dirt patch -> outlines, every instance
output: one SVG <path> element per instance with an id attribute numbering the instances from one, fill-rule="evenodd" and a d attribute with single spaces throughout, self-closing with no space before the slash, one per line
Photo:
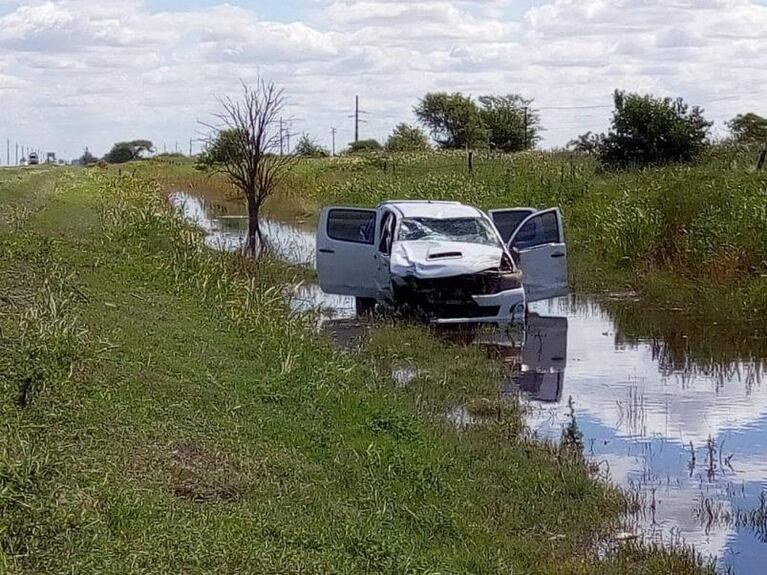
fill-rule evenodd
<path id="1" fill-rule="evenodd" d="M 224 502 L 238 501 L 241 497 L 241 489 L 238 479 L 240 475 L 238 467 L 234 461 L 224 453 L 212 450 L 198 444 L 189 442 L 171 444 L 169 451 L 171 463 L 171 487 L 174 496 L 197 503 Z"/>
<path id="2" fill-rule="evenodd" d="M 228 485 L 223 485 L 210 487 L 193 483 L 177 486 L 174 490 L 174 496 L 197 503 L 218 502 L 227 502 L 239 500 L 241 495 L 240 491 L 236 486 Z"/>

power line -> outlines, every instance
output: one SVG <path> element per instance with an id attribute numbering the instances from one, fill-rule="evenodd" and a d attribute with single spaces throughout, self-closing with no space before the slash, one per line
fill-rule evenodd
<path id="1" fill-rule="evenodd" d="M 767 89 L 761 89 L 756 91 L 748 92 L 736 95 L 722 97 L 710 100 L 705 105 L 718 102 L 736 100 L 746 96 L 757 95 L 767 93 Z"/>
<path id="2" fill-rule="evenodd" d="M 595 104 L 593 105 L 554 106 L 547 106 L 535 107 L 536 110 L 561 110 L 565 111 L 570 110 L 593 110 L 613 108 L 615 104 L 605 104 L 599 105 Z M 706 105 L 719 102 L 737 100 L 749 96 L 767 93 L 767 89 L 761 89 L 753 91 L 710 99 L 702 102 L 697 105 Z"/>
<path id="3" fill-rule="evenodd" d="M 606 104 L 604 105 L 595 105 L 573 106 L 555 106 L 537 107 L 536 110 L 572 110 L 593 109 L 597 109 L 612 108 L 614 104 Z"/>

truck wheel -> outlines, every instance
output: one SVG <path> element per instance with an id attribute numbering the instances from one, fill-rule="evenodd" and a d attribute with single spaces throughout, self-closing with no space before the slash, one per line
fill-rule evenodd
<path id="1" fill-rule="evenodd" d="M 355 300 L 355 307 L 357 316 L 364 316 L 371 315 L 375 309 L 376 304 L 376 300 L 372 298 L 356 297 Z"/>

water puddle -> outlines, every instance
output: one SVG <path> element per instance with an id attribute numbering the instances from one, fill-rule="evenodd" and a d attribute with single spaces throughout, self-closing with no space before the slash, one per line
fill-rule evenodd
<path id="1" fill-rule="evenodd" d="M 600 299 L 575 296 L 533 305 L 522 332 L 480 332 L 471 340 L 505 363 L 508 375 L 501 384 L 504 393 L 522 393 L 530 405 L 529 427 L 539 439 L 557 441 L 571 420 L 570 403 L 588 455 L 613 482 L 635 491 L 644 504 L 644 512 L 634 517 L 634 530 L 648 539 L 668 543 L 683 541 L 704 553 L 719 557 L 722 566 L 741 574 L 762 573 L 767 554 L 767 388 L 762 384 L 766 373 L 767 343 L 754 335 L 724 332 L 724 325 L 702 328 L 673 310 L 644 310 L 633 294 L 620 294 Z M 366 329 L 354 320 L 353 299 L 325 295 L 315 285 L 300 285 L 289 299 L 296 310 L 319 310 L 342 345 L 352 347 Z M 243 218 L 186 194 L 174 194 L 174 202 L 208 233 L 208 245 L 221 249 L 236 249 L 241 245 L 245 223 Z M 279 256 L 293 263 L 313 265 L 314 239 L 311 230 L 274 221 L 266 225 L 266 235 Z M 460 428 L 476 424 L 478 419 L 461 406 L 446 415 Z M 398 366 L 391 375 L 400 386 L 418 374 L 411 366 Z"/>
<path id="2" fill-rule="evenodd" d="M 416 367 L 410 366 L 394 366 L 391 371 L 391 376 L 398 387 L 405 387 L 419 376 L 419 371 Z"/>
<path id="3" fill-rule="evenodd" d="M 205 242 L 210 248 L 228 251 L 242 250 L 247 232 L 248 219 L 239 205 L 227 202 L 210 203 L 188 192 L 178 191 L 170 195 L 171 204 L 181 211 L 184 217 L 199 226 L 206 233 Z M 315 243 L 313 231 L 269 219 L 263 219 L 261 224 L 263 233 L 270 249 L 281 259 L 290 263 L 314 267 L 315 257 Z"/>

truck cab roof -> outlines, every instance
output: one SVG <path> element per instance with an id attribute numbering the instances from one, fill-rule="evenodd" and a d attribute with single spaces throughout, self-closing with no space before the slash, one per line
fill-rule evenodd
<path id="1" fill-rule="evenodd" d="M 398 200 L 394 201 L 387 201 L 379 204 L 378 208 L 386 207 L 394 211 L 403 218 L 422 218 L 443 219 L 462 218 L 485 217 L 483 213 L 478 209 L 458 202 L 446 201 L 427 201 Z"/>

